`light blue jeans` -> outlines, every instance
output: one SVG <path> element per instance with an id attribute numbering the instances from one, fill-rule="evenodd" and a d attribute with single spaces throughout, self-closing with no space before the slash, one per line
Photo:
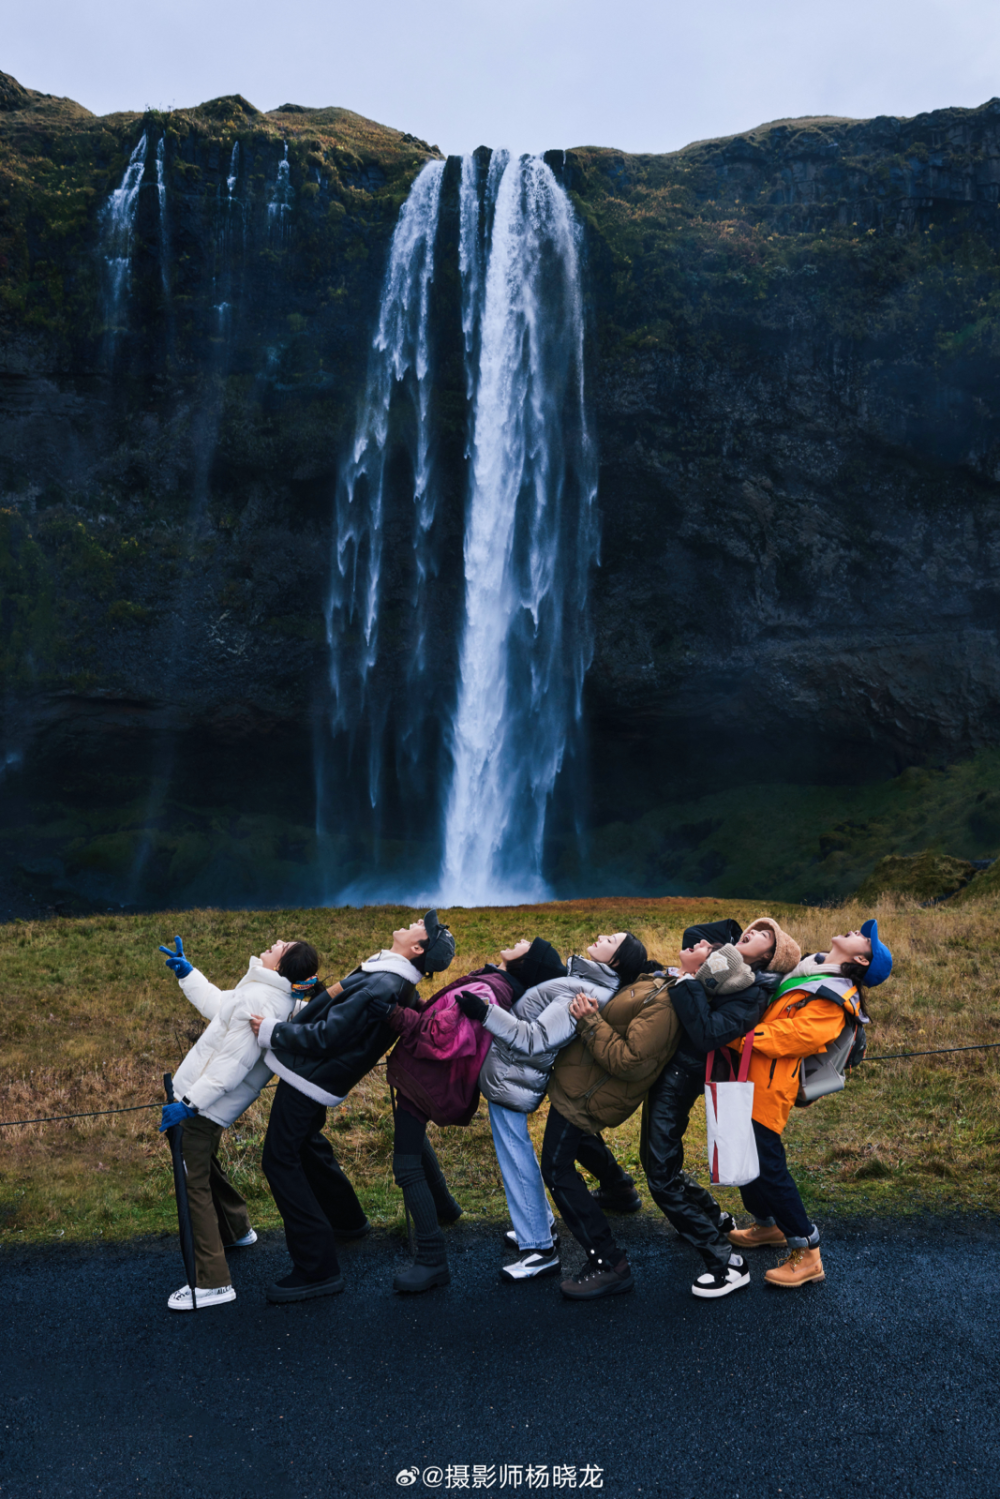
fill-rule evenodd
<path id="1" fill-rule="evenodd" d="M 549 1205 L 538 1161 L 528 1130 L 527 1115 L 488 1101 L 489 1115 L 495 1148 L 508 1205 L 519 1248 L 523 1251 L 550 1248 L 555 1220 Z"/>

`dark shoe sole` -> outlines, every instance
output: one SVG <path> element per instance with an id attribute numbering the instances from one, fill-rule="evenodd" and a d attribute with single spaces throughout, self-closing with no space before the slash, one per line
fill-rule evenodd
<path id="1" fill-rule="evenodd" d="M 431 1276 L 419 1284 L 400 1284 L 400 1277 L 394 1278 L 393 1289 L 400 1294 L 418 1294 L 437 1287 L 449 1285 L 451 1278 L 449 1269 L 445 1266 L 438 1270 Z"/>
<path id="2" fill-rule="evenodd" d="M 267 1301 L 273 1304 L 281 1304 L 339 1294 L 345 1290 L 346 1283 L 342 1275 L 325 1281 L 298 1287 L 283 1287 L 276 1285 L 269 1286 L 265 1292 Z"/>
<path id="3" fill-rule="evenodd" d="M 567 1290 L 567 1283 L 563 1283 L 560 1288 L 565 1298 L 579 1301 L 599 1299 L 609 1295 L 631 1292 L 634 1288 L 634 1279 L 630 1276 L 628 1280 L 593 1291 Z"/>
<path id="4" fill-rule="evenodd" d="M 463 1215 L 464 1210 L 459 1208 L 458 1212 L 450 1216 L 446 1216 L 438 1215 L 438 1222 L 440 1226 L 451 1226 L 458 1222 Z"/>

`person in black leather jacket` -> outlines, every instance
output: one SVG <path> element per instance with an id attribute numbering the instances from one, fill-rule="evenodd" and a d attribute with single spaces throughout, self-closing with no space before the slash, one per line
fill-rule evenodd
<path id="1" fill-rule="evenodd" d="M 699 1252 L 707 1272 L 693 1283 L 692 1291 L 700 1297 L 721 1297 L 749 1282 L 745 1267 L 732 1265 L 733 1247 L 726 1236 L 736 1225 L 730 1214 L 724 1213 L 710 1192 L 683 1170 L 683 1138 L 694 1102 L 703 1094 L 707 1053 L 739 1038 L 753 1028 L 772 1000 L 778 975 L 764 971 L 780 951 L 780 961 L 792 968 L 800 955 L 796 943 L 767 919 L 763 937 L 757 922 L 744 935 L 736 922 L 730 919 L 694 925 L 683 932 L 682 973 L 670 994 L 683 1030 L 682 1040 L 674 1056 L 651 1088 L 643 1107 L 640 1156 L 652 1196 L 680 1236 Z M 709 952 L 721 944 L 737 943 L 737 950 L 755 973 L 755 982 L 740 992 L 715 1000 L 693 976 Z"/>
<path id="2" fill-rule="evenodd" d="M 287 1302 L 334 1294 L 345 1289 L 336 1252 L 335 1231 L 345 1237 L 359 1237 L 370 1229 L 365 1212 L 322 1131 L 328 1107 L 336 1107 L 379 1060 L 397 1037 L 384 1018 L 393 1003 L 412 1008 L 420 979 L 449 967 L 455 952 L 454 938 L 430 910 L 423 919 L 393 933 L 392 948 L 376 953 L 342 981 L 316 995 L 301 1012 L 285 1023 L 253 1016 L 250 1021 L 269 1066 L 278 1076 L 262 1157 L 262 1167 L 284 1222 L 286 1241 L 293 1264 L 292 1273 L 267 1288 L 268 1301 Z"/>

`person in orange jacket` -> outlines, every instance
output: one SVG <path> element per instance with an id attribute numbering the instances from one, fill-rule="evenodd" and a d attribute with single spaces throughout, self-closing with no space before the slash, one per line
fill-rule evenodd
<path id="1" fill-rule="evenodd" d="M 868 920 L 858 930 L 832 938 L 828 952 L 812 954 L 797 965 L 779 987 L 777 995 L 754 1030 L 749 1076 L 754 1085 L 753 1126 L 759 1160 L 760 1176 L 740 1190 L 743 1204 L 756 1220 L 751 1228 L 729 1232 L 730 1241 L 741 1250 L 766 1246 L 787 1246 L 791 1253 L 780 1265 L 766 1272 L 765 1280 L 780 1287 L 796 1287 L 826 1278 L 819 1250 L 819 1230 L 808 1216 L 787 1165 L 781 1137 L 798 1092 L 802 1059 L 825 1050 L 840 1034 L 849 1015 L 867 1022 L 866 991 L 886 980 L 892 968 L 892 952 L 879 940 L 876 920 Z M 733 1049 L 743 1050 L 747 1037 Z"/>

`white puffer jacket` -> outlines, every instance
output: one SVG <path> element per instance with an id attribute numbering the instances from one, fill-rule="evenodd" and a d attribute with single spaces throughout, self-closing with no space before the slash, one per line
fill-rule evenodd
<path id="1" fill-rule="evenodd" d="M 289 981 L 263 965 L 259 957 L 251 956 L 248 971 L 232 991 L 221 991 L 197 969 L 178 981 L 186 996 L 211 1023 L 188 1053 L 172 1078 L 176 1098 L 185 1098 L 212 1122 L 228 1127 L 254 1102 L 272 1075 L 248 1021 L 255 1014 L 283 1021 L 289 1019 L 296 1006 Z"/>

